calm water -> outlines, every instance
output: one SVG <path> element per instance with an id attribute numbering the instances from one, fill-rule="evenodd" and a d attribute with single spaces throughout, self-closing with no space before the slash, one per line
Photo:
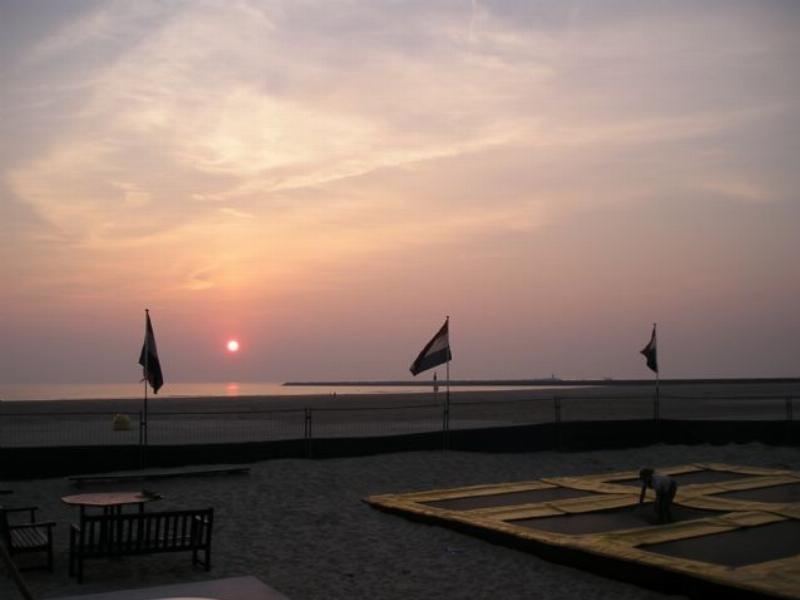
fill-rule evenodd
<path id="1" fill-rule="evenodd" d="M 158 393 L 158 398 L 201 397 L 233 397 L 259 395 L 288 396 L 299 396 L 313 394 L 342 394 L 409 393 L 432 392 L 432 385 L 408 386 L 285 386 L 280 383 L 270 382 L 214 382 L 210 383 L 168 383 Z M 26 401 L 88 399 L 108 399 L 141 398 L 143 394 L 143 383 L 123 383 L 115 384 L 0 384 L 0 401 Z M 532 389 L 537 386 L 510 387 L 482 386 L 469 386 L 468 390 L 483 391 L 522 389 Z M 445 389 L 440 381 L 440 392 Z"/>

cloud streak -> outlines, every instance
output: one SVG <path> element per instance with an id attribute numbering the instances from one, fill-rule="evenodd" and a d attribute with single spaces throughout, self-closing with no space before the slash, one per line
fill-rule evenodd
<path id="1" fill-rule="evenodd" d="M 166 305 L 186 296 L 199 304 L 248 303 L 310 289 L 354 289 L 364 271 L 377 289 L 386 283 L 369 266 L 374 260 L 420 262 L 447 249 L 444 268 L 459 269 L 457 257 L 467 255 L 508 278 L 496 283 L 527 299 L 531 291 L 514 281 L 512 261 L 573 262 L 586 250 L 570 233 L 587 218 L 618 235 L 630 219 L 655 232 L 665 222 L 676 240 L 689 221 L 671 221 L 679 204 L 690 203 L 705 220 L 719 206 L 792 212 L 798 178 L 783 157 L 795 153 L 800 79 L 794 68 L 800 49 L 789 32 L 798 15 L 791 5 L 773 3 L 766 12 L 744 1 L 734 9 L 680 2 L 665 6 L 631 2 L 517 3 L 301 3 L 240 0 L 236 2 L 95 2 L 52 17 L 52 27 L 38 30 L 5 67 L 9 99 L 0 110 L 3 136 L 21 141 L 17 150 L 0 155 L 3 201 L 0 212 L 13 230 L 3 249 L 20 258 L 0 275 L 20 280 L 6 300 L 9 308 L 52 291 L 70 302 L 108 301 L 113 288 L 135 301 L 155 289 Z M 642 264 L 632 264 L 625 285 L 645 285 L 651 279 Z M 589 289 L 612 307 L 614 298 L 591 273 Z M 758 249 L 749 270 L 775 262 L 775 255 Z M 613 270 L 617 252 L 601 253 L 596 269 Z M 568 296 L 572 285 L 553 278 L 558 295 Z M 658 255 L 675 277 L 683 268 Z M 734 288 L 731 274 L 720 288 Z"/>

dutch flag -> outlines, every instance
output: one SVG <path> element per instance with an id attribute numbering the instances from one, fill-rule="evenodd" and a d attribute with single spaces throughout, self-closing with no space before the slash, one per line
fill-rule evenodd
<path id="1" fill-rule="evenodd" d="M 449 338 L 448 331 L 449 317 L 447 317 L 445 323 L 435 335 L 422 350 L 412 364 L 410 368 L 411 373 L 415 376 L 419 373 L 452 360 L 452 356 L 449 344 Z"/>

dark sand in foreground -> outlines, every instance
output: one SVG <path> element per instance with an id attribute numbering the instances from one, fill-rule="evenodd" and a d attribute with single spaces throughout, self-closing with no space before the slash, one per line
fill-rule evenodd
<path id="1" fill-rule="evenodd" d="M 25 574 L 35 593 L 41 598 L 252 574 L 295 600 L 346 598 L 382 599 L 441 598 L 655 599 L 669 596 L 557 564 L 439 527 L 421 524 L 371 508 L 361 500 L 368 495 L 512 481 L 558 475 L 580 475 L 635 468 L 643 465 L 666 466 L 696 462 L 718 462 L 779 468 L 796 468 L 800 461 L 800 449 L 749 444 L 723 446 L 654 446 L 640 449 L 577 453 L 540 452 L 521 454 L 491 454 L 444 451 L 402 453 L 368 457 L 321 460 L 273 460 L 253 464 L 251 474 L 205 478 L 185 478 L 130 484 L 107 484 L 97 489 L 137 489 L 147 486 L 165 496 L 149 510 L 213 506 L 216 511 L 213 548 L 214 569 L 209 573 L 192 569 L 190 557 L 179 554 L 87 562 L 86 581 L 81 587 L 67 576 L 68 524 L 76 518 L 75 510 L 62 504 L 59 498 L 77 490 L 64 478 L 13 482 L 15 504 L 39 504 L 43 517 L 56 520 L 56 571 L 52 574 L 40 571 Z M 0 578 L 0 598 L 17 598 L 8 578 Z"/>

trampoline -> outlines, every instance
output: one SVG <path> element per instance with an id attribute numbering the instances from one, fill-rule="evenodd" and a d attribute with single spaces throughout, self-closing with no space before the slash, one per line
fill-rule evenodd
<path id="1" fill-rule="evenodd" d="M 638 506 L 640 487 L 637 469 L 619 473 L 556 477 L 530 481 L 410 493 L 372 496 L 364 500 L 376 508 L 443 525 L 599 573 L 700 598 L 775 598 L 800 600 L 800 472 L 784 470 L 701 463 L 657 468 L 678 480 L 678 491 L 672 509 L 672 523 L 657 524 L 652 505 L 653 493 L 648 489 L 645 506 Z"/>
<path id="2" fill-rule="evenodd" d="M 660 525 L 653 510 L 652 502 L 639 507 L 629 507 L 625 508 L 538 518 L 514 520 L 509 522 L 514 525 L 570 535 L 578 535 L 607 532 Z M 675 505 L 671 510 L 673 523 L 688 521 L 719 515 L 719 512 L 691 508 Z"/>
<path id="3" fill-rule="evenodd" d="M 716 496 L 728 499 L 772 503 L 800 503 L 800 482 L 793 484 L 787 484 L 774 486 L 721 493 Z"/>
<path id="4" fill-rule="evenodd" d="M 598 495 L 592 492 L 560 487 L 546 488 L 499 494 L 491 494 L 479 496 L 465 496 L 427 502 L 425 504 L 436 507 L 457 511 L 471 510 L 475 509 L 536 503 L 572 498 L 584 497 Z"/>
<path id="5" fill-rule="evenodd" d="M 643 550 L 667 555 L 723 565 L 729 567 L 737 567 L 787 558 L 800 553 L 800 521 L 787 520 L 756 527 L 748 527 L 722 533 L 651 545 L 642 545 Z"/>

